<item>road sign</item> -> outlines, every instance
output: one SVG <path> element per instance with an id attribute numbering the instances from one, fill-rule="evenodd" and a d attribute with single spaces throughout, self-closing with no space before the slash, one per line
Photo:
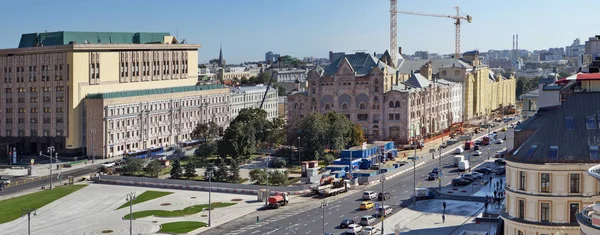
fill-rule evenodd
<path id="1" fill-rule="evenodd" d="M 380 206 L 377 202 L 375 205 L 376 210 L 377 209 L 381 207 Z"/>
<path id="2" fill-rule="evenodd" d="M 418 182 L 417 186 L 421 186 L 421 182 Z"/>

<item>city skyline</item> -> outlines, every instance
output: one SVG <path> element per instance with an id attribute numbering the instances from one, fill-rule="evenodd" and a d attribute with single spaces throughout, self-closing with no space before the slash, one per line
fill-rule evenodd
<path id="1" fill-rule="evenodd" d="M 5 2 L 6 9 L 14 9 L 1 16 L 4 22 L 20 19 L 17 23 L 6 25 L 0 44 L 1 48 L 14 48 L 18 46 L 18 38 L 25 33 L 52 31 L 168 32 L 190 43 L 203 44 L 199 51 L 199 63 L 218 57 L 219 45 L 223 45 L 224 58 L 230 63 L 262 60 L 266 51 L 303 58 L 308 56 L 326 58 L 328 51 L 343 51 L 349 53 L 360 50 L 381 53 L 389 47 L 389 1 L 366 2 L 356 1 L 316 1 L 290 2 L 262 1 L 232 3 L 199 1 L 184 1 L 180 4 L 164 5 L 157 2 L 133 1 L 121 2 L 110 0 L 91 3 L 74 1 L 28 4 L 17 2 Z M 493 2 L 433 0 L 427 3 L 398 1 L 398 10 L 440 14 L 453 14 L 456 4 L 461 8 L 461 14 L 473 16 L 473 23 L 462 25 L 461 51 L 477 49 L 482 51 L 510 49 L 512 45 L 512 34 L 520 34 L 519 48 L 530 50 L 568 46 L 578 37 L 583 42 L 596 34 L 591 21 L 569 21 L 560 16 L 573 14 L 584 15 L 593 14 L 594 4 L 600 7 L 600 3 L 592 3 L 581 0 L 558 6 L 558 1 L 515 1 Z M 421 50 L 444 54 L 452 53 L 454 37 L 453 20 L 447 19 L 398 14 L 398 44 L 406 55 Z M 34 15 L 38 17 L 23 17 L 23 15 Z"/>

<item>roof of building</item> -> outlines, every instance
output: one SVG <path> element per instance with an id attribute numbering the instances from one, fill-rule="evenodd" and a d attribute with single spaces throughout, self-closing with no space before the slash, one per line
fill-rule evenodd
<path id="1" fill-rule="evenodd" d="M 122 91 L 101 93 L 89 94 L 85 97 L 88 99 L 109 99 L 131 97 L 140 96 L 155 95 L 184 92 L 197 91 L 217 89 L 224 88 L 223 84 L 211 84 L 209 85 L 187 86 L 176 87 L 160 88 L 140 90 Z"/>
<path id="2" fill-rule="evenodd" d="M 527 98 L 535 98 L 539 97 L 539 88 L 537 88 L 533 90 L 521 95 L 522 96 L 519 96 L 520 99 Z"/>
<path id="3" fill-rule="evenodd" d="M 409 74 L 413 71 L 419 71 L 421 67 L 431 60 L 432 70 L 434 74 L 439 72 L 439 68 L 443 67 L 445 65 L 449 65 L 451 68 L 453 64 L 457 64 L 454 66 L 461 67 L 472 68 L 472 66 L 465 62 L 461 60 L 453 59 L 440 59 L 426 60 L 428 59 L 410 60 L 402 59 L 399 63 L 398 69 L 400 74 Z"/>
<path id="4" fill-rule="evenodd" d="M 413 87 L 420 88 L 424 88 L 429 87 L 429 86 L 431 83 L 428 78 L 427 78 L 419 73 L 412 73 L 410 77 L 405 83 Z"/>
<path id="5" fill-rule="evenodd" d="M 372 55 L 368 53 L 357 53 L 353 54 L 349 54 L 343 55 L 338 58 L 333 62 L 324 68 L 323 76 L 327 76 L 326 77 L 334 75 L 338 70 L 340 65 L 342 64 L 343 60 L 347 59 L 349 63 L 354 70 L 356 74 L 360 76 L 370 73 L 371 69 L 377 66 L 383 70 L 383 68 L 387 68 L 389 73 L 395 73 L 395 70 L 391 67 L 380 61 Z"/>
<path id="6" fill-rule="evenodd" d="M 536 115 L 515 128 L 516 135 L 519 131 L 532 130 L 533 132 L 530 136 L 520 147 L 507 157 L 507 160 L 511 161 L 535 164 L 554 163 L 600 163 L 600 158 L 591 154 L 590 147 L 597 149 L 600 144 L 600 129 L 597 121 L 600 114 L 600 93 L 594 92 L 588 93 L 575 93 L 567 98 L 561 105 L 547 108 L 539 109 Z M 594 122 L 591 122 L 594 128 L 588 129 L 588 117 L 593 117 Z"/>
<path id="7" fill-rule="evenodd" d="M 153 33 L 145 32 L 85 32 L 63 31 L 59 31 L 57 32 L 34 33 L 22 34 L 21 39 L 19 44 L 19 48 L 66 45 L 72 42 L 79 44 L 147 44 L 164 43 L 164 36 L 170 36 L 170 34 L 165 32 L 157 32 Z"/>
<path id="8" fill-rule="evenodd" d="M 232 93 L 240 94 L 250 92 L 264 92 L 267 88 L 267 86 L 260 84 L 261 85 L 249 86 L 244 86 L 232 87 L 230 88 Z M 268 90 L 271 92 L 277 92 L 277 88 L 272 87 Z"/>

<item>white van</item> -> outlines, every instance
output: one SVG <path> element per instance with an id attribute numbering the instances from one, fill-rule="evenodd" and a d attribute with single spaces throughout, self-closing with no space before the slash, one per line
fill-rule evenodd
<path id="1" fill-rule="evenodd" d="M 459 166 L 459 162 L 464 161 L 464 156 L 462 155 L 455 155 L 454 158 L 454 166 Z"/>
<path id="2" fill-rule="evenodd" d="M 462 147 L 458 147 L 456 148 L 454 153 L 456 154 L 460 154 L 464 152 L 464 149 Z"/>
<path id="3" fill-rule="evenodd" d="M 460 160 L 458 167 L 458 171 L 470 171 L 470 166 L 469 161 L 462 160 L 461 162 Z"/>

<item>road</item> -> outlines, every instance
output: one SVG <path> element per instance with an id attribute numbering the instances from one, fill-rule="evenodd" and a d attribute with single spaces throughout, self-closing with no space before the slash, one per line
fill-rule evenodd
<path id="1" fill-rule="evenodd" d="M 17 185 L 13 185 L 0 191 L 0 196 L 2 196 L 18 192 L 35 188 L 40 188 L 43 186 L 49 186 L 50 182 L 50 178 L 44 178 L 39 180 L 29 182 L 22 184 Z M 100 165 L 91 165 L 89 166 L 62 173 L 62 181 L 63 183 L 67 182 L 69 176 L 73 176 L 75 178 L 85 175 L 98 172 Z M 58 185 L 59 181 L 57 178 L 59 172 L 53 172 L 53 185 Z"/>
<path id="2" fill-rule="evenodd" d="M 381 185 L 377 184 L 349 192 L 337 200 L 329 202 L 325 212 L 325 219 L 323 223 L 323 210 L 319 207 L 308 208 L 304 210 L 277 215 L 260 223 L 248 224 L 241 226 L 237 223 L 234 228 L 228 228 L 226 224 L 207 231 L 206 234 L 241 234 L 271 234 L 275 235 L 294 234 L 319 234 L 323 232 L 323 224 L 325 224 L 325 233 L 344 234 L 344 229 L 337 228 L 343 219 L 348 218 L 359 221 L 362 216 L 373 215 L 377 212 L 373 209 L 362 211 L 357 209 L 362 200 L 362 191 L 381 192 Z M 392 196 L 388 199 L 395 213 L 412 203 L 413 188 L 413 170 L 388 180 L 384 184 L 386 192 L 390 192 Z M 436 160 L 427 162 L 423 165 L 415 169 L 416 184 L 422 183 L 418 187 L 436 187 L 440 184 L 436 181 L 426 181 L 429 172 L 440 164 L 436 155 Z M 453 153 L 444 154 L 441 162 L 444 172 L 442 179 L 442 185 L 450 184 L 451 180 L 457 177 L 457 168 L 453 166 Z M 506 147 L 505 144 L 492 144 L 482 147 L 483 156 L 471 156 L 471 168 L 488 159 L 487 152 L 488 150 L 492 159 L 496 152 Z M 452 150 L 465 142 L 460 142 L 455 145 L 447 147 L 444 151 Z M 506 134 L 499 131 L 499 138 L 503 138 Z M 427 157 L 431 157 L 431 154 L 419 152 Z M 470 151 L 465 151 L 464 155 L 470 155 Z"/>

